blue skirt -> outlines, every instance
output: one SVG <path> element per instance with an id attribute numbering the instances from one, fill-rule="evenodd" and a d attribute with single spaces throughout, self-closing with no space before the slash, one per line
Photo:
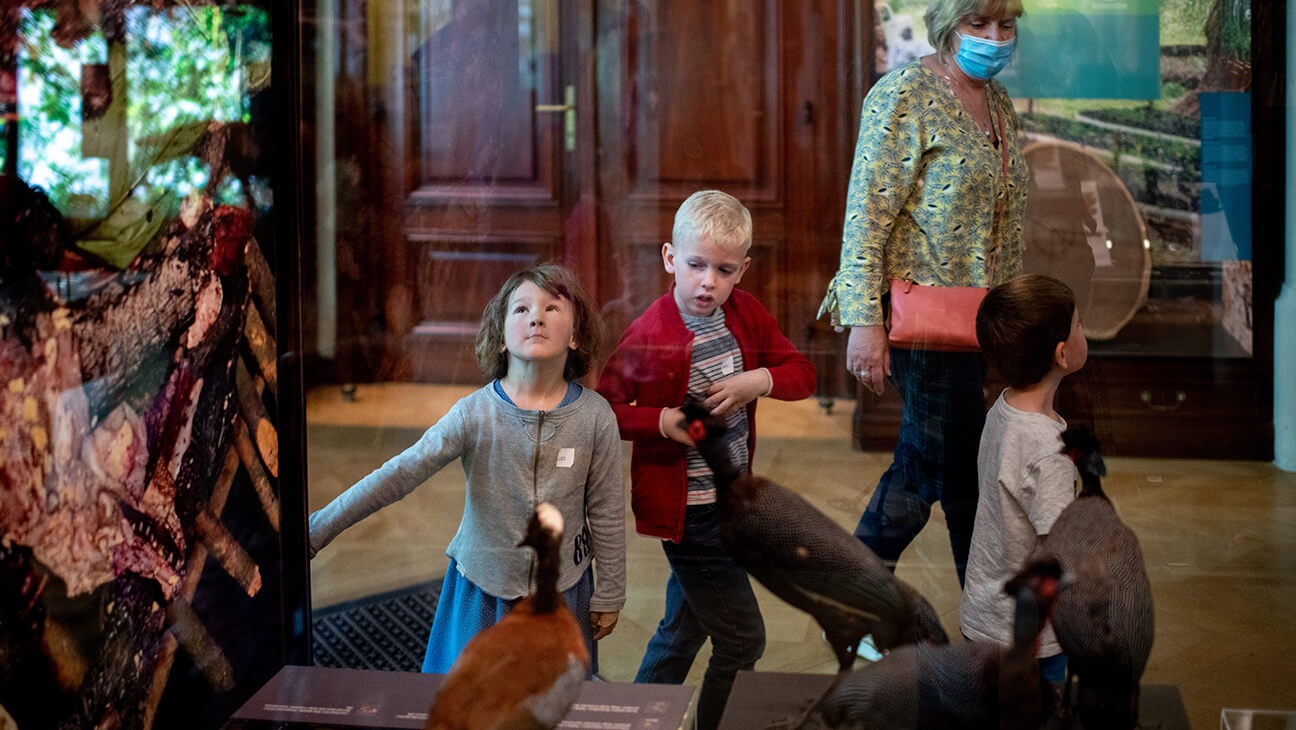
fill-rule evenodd
<path id="1" fill-rule="evenodd" d="M 521 599 L 503 599 L 489 594 L 459 573 L 457 563 L 452 557 L 445 576 L 427 646 L 422 672 L 447 673 L 469 641 L 478 633 L 499 622 Z M 587 568 L 578 582 L 563 593 L 568 607 L 577 620 L 591 657 L 591 674 L 598 671 L 597 644 L 593 639 L 590 621 L 590 601 L 593 590 L 592 570 Z"/>

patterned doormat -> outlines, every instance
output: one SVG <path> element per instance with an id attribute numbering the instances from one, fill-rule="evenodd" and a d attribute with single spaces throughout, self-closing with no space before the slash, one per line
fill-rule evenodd
<path id="1" fill-rule="evenodd" d="M 313 632 L 313 658 L 316 666 L 394 671 L 420 671 L 441 587 L 441 578 L 433 581 L 363 598 L 314 611 L 312 615 Z"/>

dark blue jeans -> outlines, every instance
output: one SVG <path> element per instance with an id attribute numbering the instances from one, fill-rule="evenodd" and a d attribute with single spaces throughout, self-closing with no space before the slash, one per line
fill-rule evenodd
<path id="1" fill-rule="evenodd" d="M 987 369 L 980 353 L 955 353 L 892 348 L 890 352 L 892 373 L 891 381 L 903 398 L 903 414 L 897 446 L 890 467 L 882 476 L 854 534 L 891 566 L 927 523 L 933 503 L 939 501 L 946 516 L 949 537 L 960 586 L 964 581 L 978 497 L 977 455 L 985 416 L 983 386 Z"/>
<path id="2" fill-rule="evenodd" d="M 720 543 L 716 505 L 688 506 L 682 540 L 679 544 L 663 540 L 662 545 L 672 571 L 667 583 L 665 614 L 648 645 L 635 682 L 682 684 L 696 656 L 708 636 L 712 643 L 712 653 L 697 702 L 697 729 L 708 730 L 717 727 L 737 672 L 753 669 L 765 647 L 765 631 L 762 617 L 747 573 L 730 558 Z"/>
<path id="3" fill-rule="evenodd" d="M 1066 676 L 1066 665 L 1067 663 L 1065 654 L 1057 654 L 1052 656 L 1038 659 L 1042 679 L 1055 685 L 1064 685 Z"/>

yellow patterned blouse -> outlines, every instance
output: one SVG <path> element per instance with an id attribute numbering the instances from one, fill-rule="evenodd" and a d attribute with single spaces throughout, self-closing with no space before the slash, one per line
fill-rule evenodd
<path id="1" fill-rule="evenodd" d="M 1003 155 L 966 111 L 945 80 L 915 59 L 882 77 L 866 96 L 849 187 L 839 270 L 830 283 L 818 316 L 829 312 L 833 325 L 856 326 L 884 324 L 881 297 L 888 290 L 890 278 L 912 279 L 920 285 L 989 286 L 1020 273 L 1022 262 L 1022 230 L 1029 174 L 1019 143 L 1019 123 L 1005 87 L 992 80 L 987 87 L 996 127 L 1001 118 L 1008 146 L 1006 177 Z M 993 282 L 987 280 L 987 255 L 993 259 Z M 996 223 L 996 210 L 1002 205 L 1001 221 Z"/>

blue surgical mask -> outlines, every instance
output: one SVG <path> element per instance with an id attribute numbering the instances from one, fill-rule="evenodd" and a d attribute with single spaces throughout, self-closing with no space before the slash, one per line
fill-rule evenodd
<path id="1" fill-rule="evenodd" d="M 960 40 L 960 45 L 955 58 L 956 62 L 965 73 L 974 78 L 987 80 L 992 78 L 1005 68 L 1011 59 L 1015 48 L 1015 38 L 1002 41 L 994 41 L 971 35 L 964 35 L 956 31 L 956 35 Z"/>

